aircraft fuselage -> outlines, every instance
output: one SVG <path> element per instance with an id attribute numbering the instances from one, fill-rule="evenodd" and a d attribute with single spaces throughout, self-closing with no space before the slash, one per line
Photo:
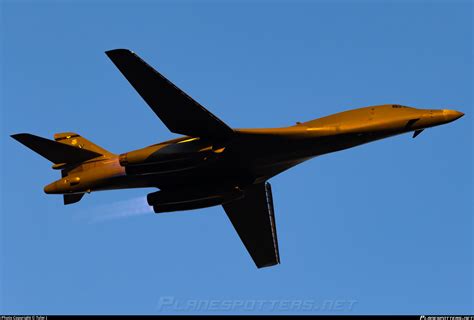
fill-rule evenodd
<path id="1" fill-rule="evenodd" d="M 450 122 L 462 116 L 460 112 L 449 110 L 418 109 L 397 105 L 382 105 L 351 110 L 283 128 L 255 129 L 235 129 L 236 135 L 234 139 L 221 144 L 197 137 L 184 137 L 167 141 L 105 159 L 95 159 L 85 162 L 79 166 L 70 170 L 67 176 L 45 187 L 45 192 L 55 194 L 78 193 L 105 190 L 140 187 L 156 187 L 162 189 L 186 189 L 218 184 L 224 186 L 243 186 L 268 179 L 283 171 L 308 159 L 403 133 L 420 130 Z"/>

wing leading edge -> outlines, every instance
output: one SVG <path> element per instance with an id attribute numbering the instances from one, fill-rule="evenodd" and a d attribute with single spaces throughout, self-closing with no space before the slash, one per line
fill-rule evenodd
<path id="1" fill-rule="evenodd" d="M 224 204 L 223 207 L 239 236 L 258 268 L 273 266 L 280 263 L 278 244 L 272 198 L 271 186 L 268 182 L 264 182 L 251 186 L 244 190 L 245 194 L 244 198 Z"/>
<path id="2" fill-rule="evenodd" d="M 168 80 L 134 53 L 126 49 L 116 49 L 114 50 L 106 51 L 106 54 L 135 89 L 155 113 L 163 122 L 171 132 L 198 137 L 205 137 L 214 140 L 222 140 L 230 137 L 235 133 L 232 129 Z"/>

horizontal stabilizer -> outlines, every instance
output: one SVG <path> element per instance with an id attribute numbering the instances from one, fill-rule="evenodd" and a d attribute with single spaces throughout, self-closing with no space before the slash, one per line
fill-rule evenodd
<path id="1" fill-rule="evenodd" d="M 63 195 L 64 205 L 66 205 L 76 203 L 80 201 L 84 195 L 84 193 L 80 193 L 78 194 L 67 194 Z"/>
<path id="2" fill-rule="evenodd" d="M 186 135 L 198 137 L 204 137 L 216 140 L 226 139 L 235 133 L 232 129 L 214 115 L 168 80 L 134 53 L 126 49 L 116 49 L 105 52 L 107 55 L 130 83 L 155 113 L 163 122 L 171 132 Z"/>
<path id="3" fill-rule="evenodd" d="M 55 164 L 68 164 L 79 163 L 102 155 L 96 152 L 69 145 L 33 135 L 25 133 L 11 135 L 11 137 Z"/>

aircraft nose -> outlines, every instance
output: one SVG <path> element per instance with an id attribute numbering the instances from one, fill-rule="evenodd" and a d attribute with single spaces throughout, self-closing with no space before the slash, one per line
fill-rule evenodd
<path id="1" fill-rule="evenodd" d="M 446 122 L 450 122 L 456 120 L 460 118 L 464 115 L 464 113 L 454 110 L 449 110 L 446 109 L 442 110 L 443 114 L 444 117 Z"/>

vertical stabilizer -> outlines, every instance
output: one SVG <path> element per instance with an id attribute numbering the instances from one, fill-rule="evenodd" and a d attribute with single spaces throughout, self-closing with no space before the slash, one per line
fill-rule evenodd
<path id="1" fill-rule="evenodd" d="M 65 132 L 63 133 L 57 133 L 53 136 L 55 141 L 83 149 L 95 152 L 103 155 L 107 157 L 115 155 L 114 154 L 88 140 L 76 133 L 70 132 Z"/>

